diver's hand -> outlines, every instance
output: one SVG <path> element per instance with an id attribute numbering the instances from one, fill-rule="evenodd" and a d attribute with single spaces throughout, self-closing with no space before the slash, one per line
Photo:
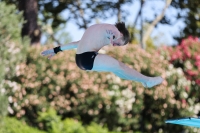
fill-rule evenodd
<path id="1" fill-rule="evenodd" d="M 54 50 L 55 49 L 49 49 L 47 50 L 46 50 L 42 52 L 41 53 L 42 56 L 48 56 L 48 59 L 50 59 L 55 55 Z"/>

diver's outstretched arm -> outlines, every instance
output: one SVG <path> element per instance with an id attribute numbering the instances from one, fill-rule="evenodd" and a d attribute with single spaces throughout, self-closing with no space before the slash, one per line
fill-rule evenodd
<path id="1" fill-rule="evenodd" d="M 41 51 L 41 55 L 46 56 L 48 56 L 48 60 L 49 59 L 59 52 L 61 51 L 73 49 L 78 47 L 78 45 L 79 41 L 75 41 L 77 42 L 73 42 L 63 45 L 61 45 L 57 47 L 43 51 L 42 53 Z"/>
<path id="2" fill-rule="evenodd" d="M 75 41 L 77 42 L 72 42 L 64 45 L 60 45 L 60 47 L 61 51 L 73 49 L 78 47 L 78 45 L 79 41 Z"/>

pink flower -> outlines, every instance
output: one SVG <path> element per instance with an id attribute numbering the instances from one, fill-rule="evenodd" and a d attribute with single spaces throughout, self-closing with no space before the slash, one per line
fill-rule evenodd
<path id="1" fill-rule="evenodd" d="M 200 60 L 199 60 L 195 62 L 195 65 L 198 67 L 200 67 Z"/>
<path id="2" fill-rule="evenodd" d="M 197 83 L 195 84 L 200 85 L 200 79 L 198 79 L 194 81 Z"/>
<path id="3" fill-rule="evenodd" d="M 189 36 L 188 38 L 182 40 L 179 46 L 182 47 L 187 47 L 185 46 L 190 47 L 188 46 L 193 45 L 191 44 L 195 42 L 199 42 L 199 41 L 198 37 Z"/>
<path id="4" fill-rule="evenodd" d="M 198 75 L 198 71 L 187 70 L 186 73 L 191 76 L 197 76 Z"/>
<path id="5" fill-rule="evenodd" d="M 187 87 L 189 86 L 185 87 L 185 89 L 188 93 L 189 91 L 189 87 Z"/>
<path id="6" fill-rule="evenodd" d="M 198 42 L 199 41 L 198 37 L 193 36 L 189 36 L 188 39 L 191 41 Z"/>
<path id="7" fill-rule="evenodd" d="M 200 55 L 196 55 L 195 58 L 197 61 L 200 61 Z"/>
<path id="8" fill-rule="evenodd" d="M 186 39 L 183 39 L 180 44 L 180 46 L 184 46 L 186 43 Z"/>
<path id="9" fill-rule="evenodd" d="M 193 40 L 193 36 L 189 36 L 187 39 L 189 40 Z"/>
<path id="10" fill-rule="evenodd" d="M 178 57 L 176 54 L 175 55 L 174 53 L 171 57 L 171 61 L 173 61 L 179 58 Z"/>
<path id="11" fill-rule="evenodd" d="M 184 49 L 184 53 L 186 58 L 191 58 L 191 54 L 188 49 Z"/>
<path id="12" fill-rule="evenodd" d="M 199 42 L 199 38 L 198 37 L 194 37 L 194 41 Z"/>
<path id="13" fill-rule="evenodd" d="M 186 79 L 187 77 L 187 80 L 190 80 L 191 82 L 192 78 L 192 77 L 187 75 Z"/>
<path id="14" fill-rule="evenodd" d="M 186 104 L 186 100 L 184 99 L 183 99 L 180 101 L 184 104 Z"/>

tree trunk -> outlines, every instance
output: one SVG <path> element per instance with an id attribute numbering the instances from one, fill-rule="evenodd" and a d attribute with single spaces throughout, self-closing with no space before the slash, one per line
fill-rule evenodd
<path id="1" fill-rule="evenodd" d="M 19 0 L 19 10 L 22 11 L 23 11 L 23 15 L 25 20 L 25 24 L 24 22 L 21 33 L 22 38 L 26 37 L 24 36 L 29 36 L 31 40 L 31 45 L 38 45 L 40 44 L 41 32 L 40 28 L 37 23 L 38 8 L 38 4 L 37 2 L 39 1 L 35 0 Z"/>
<path id="2" fill-rule="evenodd" d="M 141 5 L 139 13 L 141 18 L 141 23 L 140 36 L 140 45 L 142 49 L 145 49 L 145 43 L 143 43 L 142 39 L 143 41 L 143 20 L 142 11 L 144 4 L 145 0 L 141 0 Z M 136 19 L 136 21 L 137 21 L 137 20 Z"/>
<path id="3" fill-rule="evenodd" d="M 155 19 L 150 25 L 147 30 L 143 38 L 142 42 L 144 45 L 151 34 L 153 30 L 156 25 L 164 16 L 166 11 L 170 4 L 171 4 L 172 0 L 166 0 L 166 3 L 160 15 L 158 15 Z"/>

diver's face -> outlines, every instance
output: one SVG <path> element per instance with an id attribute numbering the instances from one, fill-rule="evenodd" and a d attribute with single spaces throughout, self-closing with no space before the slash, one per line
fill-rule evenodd
<path id="1" fill-rule="evenodd" d="M 123 37 L 124 39 L 123 34 L 120 34 L 120 37 L 113 40 L 113 46 L 123 46 L 125 43 L 125 39 L 124 41 Z"/>

